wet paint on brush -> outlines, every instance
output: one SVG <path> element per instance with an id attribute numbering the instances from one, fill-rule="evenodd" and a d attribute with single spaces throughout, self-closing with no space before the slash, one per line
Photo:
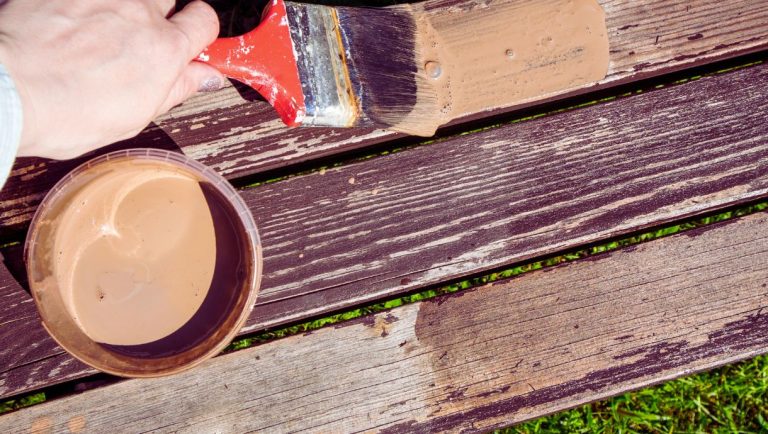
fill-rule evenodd
<path id="1" fill-rule="evenodd" d="M 336 127 L 373 126 L 420 136 L 431 136 L 439 126 L 466 115 L 518 104 L 568 91 L 604 79 L 608 65 L 608 41 L 604 12 L 596 0 L 513 0 L 505 2 L 482 0 L 443 5 L 403 4 L 381 8 L 337 7 L 272 0 L 259 26 L 242 36 L 217 40 L 196 59 L 218 67 L 224 74 L 252 86 L 273 105 L 287 125 L 326 126 Z"/>

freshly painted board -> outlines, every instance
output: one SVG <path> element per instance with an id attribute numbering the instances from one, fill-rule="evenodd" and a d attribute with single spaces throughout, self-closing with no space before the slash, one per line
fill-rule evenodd
<path id="1" fill-rule="evenodd" d="M 245 190 L 242 194 L 255 215 L 264 243 L 265 274 L 259 302 L 244 332 L 259 329 L 351 307 L 576 246 L 712 210 L 768 196 L 768 65 L 757 66 L 568 112 L 479 132 L 317 173 Z M 93 372 L 35 336 L 39 324 L 33 318 L 9 323 L 0 328 L 0 395 L 7 396 Z M 8 284 L 6 298 L 13 304 L 30 297 L 19 287 Z M 5 250 L 6 261 L 18 263 L 20 248 Z M 0 311 L 0 324 L 15 319 L 14 311 Z M 42 346 L 40 350 L 27 350 L 33 344 Z"/>
<path id="2" fill-rule="evenodd" d="M 161 119 L 138 138 L 116 146 L 156 146 L 182 150 L 187 154 L 213 167 L 231 179 L 389 141 L 403 136 L 379 130 L 351 129 L 286 129 L 277 118 L 270 106 L 259 100 L 255 92 L 229 87 L 222 91 L 194 98 Z M 706 0 L 600 0 L 605 11 L 610 47 L 610 62 L 607 77 L 596 86 L 586 86 L 567 95 L 587 92 L 767 48 L 768 44 L 768 2 L 747 0 L 710 1 Z M 83 159 L 67 162 L 50 162 L 39 159 L 19 159 L 10 179 L 0 194 L 0 235 L 21 229 L 30 219 L 36 206 L 53 184 Z M 461 14 L 466 9 L 484 9 L 491 15 L 494 9 L 516 0 L 430 0 L 426 5 L 433 17 Z M 489 113 L 484 111 L 467 117 L 464 121 L 538 104 L 539 100 Z M 467 38 L 488 37 L 482 32 L 468 33 Z"/>
<path id="3" fill-rule="evenodd" d="M 768 352 L 768 258 L 768 214 L 762 213 L 704 228 L 452 295 L 406 306 L 355 321 L 288 338 L 212 359 L 198 368 L 176 376 L 149 380 L 130 380 L 0 416 L 0 432 L 20 433 L 35 429 L 134 432 L 357 432 L 372 430 L 387 433 L 416 432 L 483 432 L 629 390 Z"/>

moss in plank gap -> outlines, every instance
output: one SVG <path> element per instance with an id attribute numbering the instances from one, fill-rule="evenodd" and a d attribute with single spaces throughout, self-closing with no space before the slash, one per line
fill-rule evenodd
<path id="1" fill-rule="evenodd" d="M 243 190 L 282 181 L 295 177 L 307 175 L 330 169 L 349 165 L 354 163 L 401 152 L 413 148 L 438 143 L 458 137 L 475 134 L 504 126 L 533 120 L 604 103 L 644 93 L 644 89 L 640 88 L 635 90 L 622 93 L 557 109 L 542 112 L 531 115 L 515 118 L 510 120 L 489 125 L 440 137 L 428 138 L 409 145 L 399 147 L 376 152 L 328 165 L 313 168 L 291 174 L 254 182 L 238 187 Z M 751 62 L 677 80 L 664 84 L 658 84 L 653 88 L 658 89 L 682 84 L 703 78 L 715 76 L 762 64 L 762 60 Z"/>
<path id="2" fill-rule="evenodd" d="M 721 74 L 730 72 L 762 64 L 765 62 L 762 60 L 758 60 L 753 62 L 752 62 L 721 69 L 715 71 L 715 74 Z M 697 76 L 695 77 L 699 78 L 702 76 Z"/>
<path id="3" fill-rule="evenodd" d="M 45 392 L 40 392 L 31 395 L 25 396 L 21 398 L 13 400 L 9 400 L 4 402 L 0 402 L 0 414 L 11 411 L 34 405 L 44 402 L 46 398 Z"/>
<path id="4" fill-rule="evenodd" d="M 6 242 L 2 244 L 0 244 L 0 249 L 2 249 L 14 246 L 21 244 L 21 242 L 19 241 L 9 241 L 11 242 Z"/>

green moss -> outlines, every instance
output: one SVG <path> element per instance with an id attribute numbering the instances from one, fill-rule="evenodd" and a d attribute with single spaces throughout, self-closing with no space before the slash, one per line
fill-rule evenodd
<path id="1" fill-rule="evenodd" d="M 0 402 L 0 414 L 37 404 L 44 402 L 46 399 L 46 393 L 40 392 L 14 400 L 4 401 L 6 402 Z"/>
<path id="2" fill-rule="evenodd" d="M 10 247 L 18 245 L 22 242 L 19 241 L 18 240 L 14 241 L 7 242 L 0 244 L 0 249 L 4 249 Z"/>

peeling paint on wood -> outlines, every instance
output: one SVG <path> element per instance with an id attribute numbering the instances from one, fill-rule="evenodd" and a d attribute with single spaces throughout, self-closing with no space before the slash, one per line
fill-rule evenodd
<path id="1" fill-rule="evenodd" d="M 264 289 L 247 330 L 255 330 L 438 283 L 582 244 L 768 195 L 768 126 L 763 121 L 768 114 L 768 64 L 753 68 L 521 124 L 510 125 L 363 162 L 244 191 L 242 195 L 253 211 L 263 236 L 265 267 Z"/>

